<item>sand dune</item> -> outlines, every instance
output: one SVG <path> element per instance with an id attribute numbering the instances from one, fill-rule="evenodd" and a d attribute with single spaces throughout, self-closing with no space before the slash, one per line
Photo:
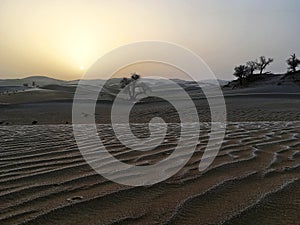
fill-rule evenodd
<path id="1" fill-rule="evenodd" d="M 254 82 L 244 87 L 236 88 L 231 87 L 236 81 L 223 89 L 228 115 L 228 120 L 233 122 L 244 121 L 296 121 L 300 120 L 300 88 L 298 80 L 299 74 L 295 74 L 295 81 L 291 77 L 282 75 L 266 75 L 260 80 Z M 20 90 L 16 93 L 13 91 L 7 93 L 7 87 L 1 86 L 0 89 L 4 90 L 0 96 L 0 123 L 10 125 L 31 124 L 33 120 L 41 124 L 60 124 L 71 123 L 72 119 L 72 106 L 74 94 L 76 89 L 77 81 L 70 82 L 64 81 L 59 81 L 43 77 L 33 77 L 25 79 L 34 80 L 38 80 L 45 85 L 40 88 L 30 88 L 25 91 Z M 141 104 L 137 104 L 132 112 L 132 117 L 131 122 L 136 123 L 143 123 L 147 122 L 155 115 L 164 117 L 169 122 L 179 122 L 176 112 L 172 109 L 171 105 L 164 101 L 151 99 L 146 101 Z M 97 123 L 110 123 L 110 111 L 113 101 L 114 95 L 119 88 L 120 79 L 115 78 L 108 81 L 103 91 L 100 95 L 95 114 Z M 194 101 L 198 111 L 200 122 L 206 122 L 210 121 L 210 111 L 205 97 L 195 82 L 178 80 L 174 80 L 184 88 Z M 165 80 L 152 80 L 146 79 L 145 82 L 152 83 L 157 86 L 159 91 L 163 92 L 167 90 L 170 97 L 177 101 L 186 101 L 179 96 L 177 90 L 169 90 Z M 99 87 L 104 85 L 105 81 L 101 80 L 96 80 L 91 83 L 93 86 L 84 86 L 80 87 L 87 91 L 96 91 Z M 7 82 L 14 84 L 20 80 L 8 80 Z M 208 81 L 207 85 L 213 85 Z M 82 112 L 84 116 L 86 112 Z"/>
<path id="2" fill-rule="evenodd" d="M 229 123 L 226 138 L 219 154 L 208 170 L 200 173 L 197 168 L 208 138 L 209 123 L 201 123 L 202 130 L 197 149 L 188 164 L 173 177 L 159 184 L 143 187 L 131 187 L 119 185 L 109 181 L 94 172 L 85 162 L 77 148 L 72 133 L 72 127 L 67 125 L 15 126 L 0 126 L 1 143 L 0 162 L 0 224 L 7 224 L 249 224 L 279 224 L 294 225 L 299 222 L 300 180 L 299 172 L 300 161 L 299 122 L 266 122 L 244 123 Z M 168 156 L 176 144 L 178 136 L 178 125 L 172 124 L 166 140 L 159 148 L 149 152 L 135 153 L 121 145 L 111 134 L 110 125 L 99 125 L 98 128 L 107 148 L 122 161 L 135 164 L 152 164 Z M 135 132 L 142 135 L 146 132 L 140 126 L 135 126 Z M 91 143 L 87 142 L 87 147 L 93 148 Z"/>
<path id="3" fill-rule="evenodd" d="M 154 185 L 142 187 L 132 187 L 120 185 L 110 181 L 99 175 L 86 163 L 79 151 L 73 136 L 71 125 L 61 125 L 72 121 L 72 102 L 76 81 L 68 83 L 46 83 L 43 89 L 31 88 L 26 91 L 4 91 L 0 96 L 0 124 L 6 126 L 0 126 L 0 224 L 170 224 L 222 224 L 226 225 L 245 224 L 269 224 L 292 225 L 299 224 L 300 198 L 300 135 L 300 112 L 299 85 L 287 80 L 283 81 L 278 77 L 274 77 L 283 84 L 262 84 L 233 90 L 229 88 L 224 90 L 227 111 L 228 125 L 225 140 L 219 153 L 213 164 L 205 171 L 200 173 L 197 169 L 207 143 L 210 129 L 210 111 L 204 96 L 199 96 L 199 92 L 194 83 L 181 83 L 193 98 L 199 116 L 201 131 L 196 151 L 185 167 L 172 177 L 165 181 Z M 83 112 L 81 116 L 95 116 L 101 138 L 107 148 L 114 157 L 126 163 L 142 166 L 152 165 L 169 156 L 176 146 L 180 133 L 178 114 L 171 105 L 164 101 L 153 99 L 136 104 L 131 112 L 130 120 L 134 134 L 139 137 L 147 137 L 148 133 L 143 127 L 153 116 L 162 117 L 169 125 L 168 133 L 163 143 L 153 150 L 144 152 L 134 151 L 122 145 L 116 138 L 110 125 L 111 95 L 106 94 L 108 98 L 98 102 L 94 115 L 90 115 Z M 87 147 L 92 155 L 96 152 L 95 143 L 91 143 L 89 137 L 85 137 Z M 109 169 L 115 167 L 108 159 L 100 159 L 99 164 Z M 169 92 L 178 101 L 186 101 L 176 97 L 176 89 Z M 135 174 L 127 173 L 125 179 L 136 179 Z M 189 115 L 189 109 L 182 108 L 183 113 Z M 34 121 L 41 125 L 29 126 Z M 164 84 L 160 81 L 159 86 L 164 90 Z M 188 137 L 191 133 L 187 131 L 184 136 Z M 154 136 L 152 141 L 159 137 Z"/>

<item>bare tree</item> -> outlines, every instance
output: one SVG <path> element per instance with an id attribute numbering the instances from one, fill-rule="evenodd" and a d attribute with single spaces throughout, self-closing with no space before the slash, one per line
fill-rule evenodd
<path id="1" fill-rule="evenodd" d="M 138 96 L 142 94 L 148 95 L 146 94 L 152 90 L 147 86 L 147 85 L 142 82 L 138 82 L 140 79 L 140 75 L 133 73 L 130 79 L 125 77 L 120 81 L 121 88 L 125 90 L 128 94 L 129 96 L 129 100 L 134 101 L 136 100 L 137 96 Z"/>
<path id="2" fill-rule="evenodd" d="M 233 75 L 237 77 L 240 83 L 240 85 L 243 85 L 243 80 L 249 76 L 250 72 L 250 70 L 248 66 L 244 65 L 238 65 L 240 66 L 236 66 L 234 69 L 234 73 Z"/>
<path id="3" fill-rule="evenodd" d="M 133 96 L 132 95 L 130 83 L 133 81 L 129 78 L 124 77 L 120 82 L 121 88 L 125 90 L 125 92 L 127 92 L 129 96 L 130 99 L 133 99 Z"/>
<path id="4" fill-rule="evenodd" d="M 139 75 L 135 73 L 133 73 L 131 77 L 132 83 L 131 81 L 132 86 L 131 84 L 132 91 L 132 95 L 135 101 L 136 97 L 136 92 L 137 82 L 140 78 L 140 75 Z"/>
<path id="5" fill-rule="evenodd" d="M 271 64 L 274 61 L 273 58 L 268 58 L 267 60 L 265 56 L 262 56 L 260 57 L 258 62 L 256 62 L 257 68 L 260 72 L 259 73 L 260 75 L 264 73 L 263 72 L 267 66 Z"/>
<path id="6" fill-rule="evenodd" d="M 295 72 L 296 72 L 297 67 L 300 65 L 300 61 L 296 56 L 295 54 L 292 54 L 289 59 L 286 60 L 287 63 L 289 67 L 288 68 L 290 71 Z"/>
<path id="7" fill-rule="evenodd" d="M 259 69 L 258 68 L 257 63 L 257 61 L 249 61 L 245 64 L 247 65 L 249 69 L 250 75 L 253 75 L 255 70 Z"/>

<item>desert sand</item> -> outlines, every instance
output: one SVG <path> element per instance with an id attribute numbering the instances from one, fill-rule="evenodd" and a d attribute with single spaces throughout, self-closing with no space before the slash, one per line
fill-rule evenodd
<path id="1" fill-rule="evenodd" d="M 232 122 L 245 121 L 295 121 L 300 120 L 300 93 L 254 93 L 250 94 L 238 93 L 233 94 L 229 93 L 225 98 L 227 110 L 227 120 Z M 0 96 L 0 102 L 2 99 L 2 104 L 0 104 L 0 112 L 1 110 L 0 121 L 2 124 L 17 125 L 29 125 L 34 121 L 38 121 L 38 124 L 63 124 L 72 122 L 72 105 L 73 101 L 71 98 L 73 95 L 69 93 L 40 93 L 32 93 L 33 97 L 28 94 L 31 99 L 39 99 L 34 102 L 16 103 L 20 101 L 24 101 L 24 97 L 23 93 L 19 93 L 12 97 L 15 103 L 11 104 L 4 101 L 4 97 Z M 179 122 L 176 112 L 170 105 L 163 101 L 149 102 L 137 104 L 131 112 L 131 122 L 136 123 L 144 123 L 150 120 L 154 115 L 164 117 L 169 122 Z M 99 101 L 96 108 L 95 115 L 97 123 L 110 123 L 110 110 L 112 105 L 112 101 Z M 194 101 L 197 108 L 200 122 L 206 122 L 210 121 L 210 112 L 206 99 L 196 99 Z"/>
<path id="2" fill-rule="evenodd" d="M 73 93 L 71 89 L 54 88 L 23 91 L 8 95 L 7 93 L 0 95 L 0 123 L 0 147 L 0 224 L 7 224 L 180 224 L 258 224 L 278 224 L 292 225 L 299 224 L 300 196 L 300 112 L 300 87 L 296 84 L 287 82 L 279 85 L 274 80 L 275 84 L 271 83 L 235 89 L 229 87 L 224 89 L 228 120 L 226 136 L 218 156 L 210 167 L 202 172 L 198 172 L 198 166 L 207 142 L 210 129 L 210 114 L 206 100 L 201 97 L 194 100 L 199 115 L 201 131 L 197 148 L 189 162 L 175 175 L 167 180 L 157 184 L 143 187 L 133 187 L 117 184 L 104 178 L 93 170 L 84 160 L 77 147 L 72 131 L 72 121 L 72 101 Z M 143 128 L 153 116 L 160 116 L 168 122 L 169 132 L 164 141 L 158 148 L 145 152 L 137 152 L 123 146 L 115 137 L 110 124 L 110 110 L 112 102 L 108 99 L 98 102 L 95 114 L 99 134 L 105 145 L 116 158 L 129 164 L 140 165 L 152 165 L 168 156 L 176 146 L 179 134 L 178 115 L 165 101 L 148 101 L 137 104 L 132 111 L 131 118 L 134 133 L 143 136 L 147 131 Z M 87 147 L 94 151 L 92 143 L 87 143 Z M 192 89 L 189 94 L 193 96 L 196 90 Z M 31 125 L 32 121 L 37 121 L 37 125 Z"/>
<path id="3" fill-rule="evenodd" d="M 198 172 L 198 164 L 207 143 L 209 124 L 201 123 L 202 132 L 197 149 L 188 164 L 173 177 L 161 183 L 144 187 L 132 187 L 120 185 L 107 180 L 93 171 L 84 160 L 77 149 L 70 125 L 10 126 L 0 127 L 1 141 L 0 175 L 1 211 L 0 218 L 1 224 L 248 224 L 249 220 L 253 224 L 287 224 L 294 225 L 299 222 L 299 167 L 300 163 L 299 138 L 300 126 L 299 122 L 245 122 L 241 123 L 229 123 L 225 140 L 219 154 L 213 164 L 204 172 Z M 111 149 L 114 155 L 124 162 L 143 165 L 153 164 L 167 156 L 176 145 L 176 139 L 171 138 L 158 149 L 149 152 L 137 153 L 123 147 L 112 135 L 110 125 L 98 125 L 107 147 Z M 137 133 L 145 131 L 136 128 Z M 174 124 L 173 131 L 179 125 Z"/>

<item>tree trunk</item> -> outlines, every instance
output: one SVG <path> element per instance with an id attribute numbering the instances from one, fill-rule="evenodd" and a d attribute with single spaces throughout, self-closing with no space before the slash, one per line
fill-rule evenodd
<path id="1" fill-rule="evenodd" d="M 135 97 L 135 87 L 136 89 L 135 85 L 135 81 L 133 81 L 132 84 L 132 95 L 134 99 Z"/>
<path id="2" fill-rule="evenodd" d="M 129 84 L 128 91 L 129 96 L 129 100 L 132 100 L 133 98 L 131 87 L 131 84 Z"/>

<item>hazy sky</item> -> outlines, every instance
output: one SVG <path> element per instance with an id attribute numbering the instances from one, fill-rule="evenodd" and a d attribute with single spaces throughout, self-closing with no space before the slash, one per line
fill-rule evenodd
<path id="1" fill-rule="evenodd" d="M 102 55 L 114 48 L 134 41 L 151 40 L 161 40 L 177 43 L 191 49 L 203 58 L 217 76 L 222 79 L 232 79 L 233 66 L 263 55 L 273 57 L 275 61 L 270 69 L 275 72 L 286 72 L 285 60 L 293 51 L 300 56 L 300 0 L 294 0 L 163 0 L 69 0 L 0 0 L 0 78 L 7 78 L 22 77 L 39 74 L 64 79 L 79 79 L 85 70 L 80 70 L 81 65 L 86 68 Z"/>

